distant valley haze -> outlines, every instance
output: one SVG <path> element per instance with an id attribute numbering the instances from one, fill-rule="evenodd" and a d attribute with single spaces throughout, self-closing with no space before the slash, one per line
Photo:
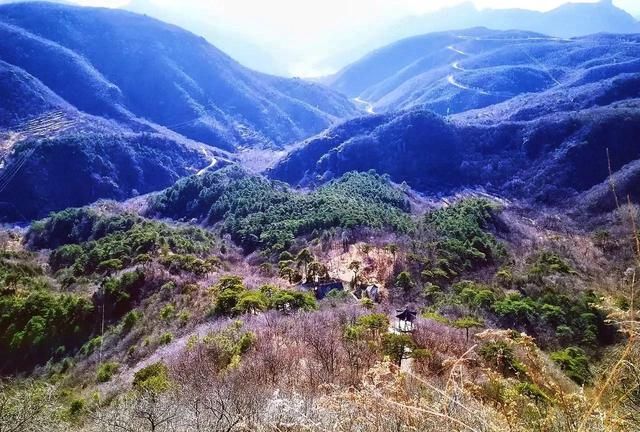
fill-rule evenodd
<path id="1" fill-rule="evenodd" d="M 640 16 L 640 1 L 632 0 L 596 1 L 575 2 L 571 4 L 562 0 L 355 0 L 342 1 L 338 0 L 314 1 L 278 0 L 261 2 L 253 0 L 221 0 L 215 1 L 185 0 L 70 0 L 66 2 L 87 6 L 122 8 L 149 15 L 170 23 L 178 25 L 200 35 L 241 63 L 258 71 L 286 76 L 315 77 L 331 75 L 374 49 L 406 37 L 438 31 L 476 27 L 485 27 L 502 30 L 512 29 L 529 30 L 556 36 L 580 36 L 601 32 L 626 33 L 637 31 L 640 26 L 634 16 Z M 602 8 L 595 7 L 594 3 L 604 3 Z"/>

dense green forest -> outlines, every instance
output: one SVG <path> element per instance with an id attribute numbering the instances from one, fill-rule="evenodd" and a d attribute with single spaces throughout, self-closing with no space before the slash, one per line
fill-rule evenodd
<path id="1" fill-rule="evenodd" d="M 378 229 L 388 229 L 407 233 L 413 226 L 408 214 L 410 206 L 405 195 L 390 184 L 388 180 L 374 173 L 350 173 L 327 185 L 308 193 L 296 191 L 285 184 L 246 174 L 237 168 L 229 168 L 216 172 L 184 179 L 155 198 L 150 207 L 150 214 L 165 217 L 204 220 L 207 225 L 221 224 L 222 233 L 229 233 L 235 241 L 247 250 L 262 249 L 276 251 L 286 250 L 298 236 L 317 235 L 324 230 L 332 228 L 354 228 L 363 226 Z"/>

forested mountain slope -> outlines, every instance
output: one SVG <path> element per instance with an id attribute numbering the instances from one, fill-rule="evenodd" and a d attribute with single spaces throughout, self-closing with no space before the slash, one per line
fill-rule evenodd
<path id="1" fill-rule="evenodd" d="M 478 28 L 474 29 L 427 34 L 403 40 L 375 51 L 347 67 L 330 79 L 331 87 L 368 102 L 376 113 L 418 107 L 432 110 L 443 115 L 453 114 L 502 102 L 527 93 L 542 93 L 556 87 L 570 87 L 600 80 L 618 74 L 639 72 L 640 40 L 637 35 L 596 35 L 570 39 L 561 39 L 523 31 L 497 31 Z"/>
<path id="2" fill-rule="evenodd" d="M 426 110 L 416 108 L 347 122 L 300 144 L 269 171 L 269 176 L 295 184 L 309 185 L 318 184 L 349 171 L 375 169 L 380 173 L 387 173 L 396 182 L 406 181 L 410 186 L 430 194 L 444 194 L 467 187 L 482 187 L 499 195 L 551 204 L 585 204 L 592 210 L 610 210 L 615 204 L 611 194 L 589 192 L 587 200 L 577 198 L 608 180 L 607 148 L 609 152 L 613 173 L 625 167 L 620 179 L 621 191 L 637 199 L 639 191 L 633 180 L 640 149 L 637 140 L 640 122 L 639 111 L 640 79 L 637 60 L 629 59 L 624 62 L 590 58 L 590 52 L 577 52 L 572 53 L 573 61 L 589 62 L 592 66 L 587 70 L 577 70 L 563 83 L 556 83 L 546 91 L 524 94 L 502 103 L 444 118 Z M 613 36 L 600 36 L 596 38 L 608 40 Z M 491 86 L 491 80 L 485 80 L 484 85 Z M 635 40 L 635 35 L 624 40 Z"/>
<path id="3" fill-rule="evenodd" d="M 0 5 L 0 168 L 0 220 L 25 220 L 46 215 L 49 211 L 87 204 L 101 198 L 122 199 L 170 186 L 178 179 L 221 161 L 240 148 L 276 148 L 314 134 L 340 119 L 356 115 L 357 109 L 345 97 L 318 85 L 258 73 L 245 68 L 198 36 L 148 17 L 118 10 L 76 7 L 41 2 Z"/>
<path id="4" fill-rule="evenodd" d="M 335 120 L 356 113 L 351 104 L 342 97 L 316 85 L 264 75 L 245 68 L 198 36 L 178 28 L 144 16 L 117 10 L 73 7 L 46 3 L 21 3 L 0 6 L 0 20 L 3 24 L 0 48 L 0 58 L 31 73 L 69 102 L 90 114 L 115 116 L 121 110 L 174 129 L 181 134 L 222 148 L 240 145 L 280 145 L 319 131 Z"/>

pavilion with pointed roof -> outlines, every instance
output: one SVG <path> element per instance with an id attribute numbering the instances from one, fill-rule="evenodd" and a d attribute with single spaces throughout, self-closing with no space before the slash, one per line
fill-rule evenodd
<path id="1" fill-rule="evenodd" d="M 397 329 L 401 332 L 405 333 L 412 332 L 414 328 L 414 322 L 417 316 L 417 311 L 413 310 L 408 307 L 404 309 L 398 309 L 396 314 L 397 324 Z"/>

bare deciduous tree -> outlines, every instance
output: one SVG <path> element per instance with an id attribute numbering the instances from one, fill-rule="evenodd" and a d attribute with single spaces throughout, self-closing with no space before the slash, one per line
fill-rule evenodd
<path id="1" fill-rule="evenodd" d="M 64 426 L 58 415 L 62 410 L 55 396 L 55 387 L 43 384 L 35 384 L 28 381 L 18 384 L 0 383 L 0 432 L 45 432 L 63 430 Z"/>
<path id="2" fill-rule="evenodd" d="M 174 391 L 160 393 L 149 390 L 133 391 L 117 398 L 108 407 L 97 409 L 92 416 L 93 422 L 89 429 L 90 431 L 113 432 L 168 432 L 181 431 L 179 419 L 180 404 Z"/>

